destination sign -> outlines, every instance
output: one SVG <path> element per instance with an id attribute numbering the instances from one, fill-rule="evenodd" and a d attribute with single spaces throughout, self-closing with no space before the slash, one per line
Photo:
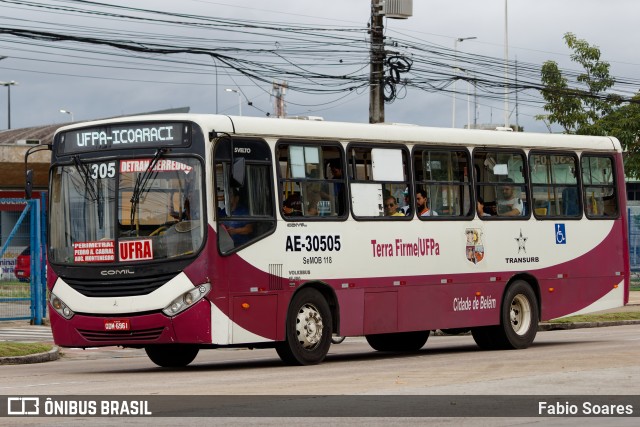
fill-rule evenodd
<path id="1" fill-rule="evenodd" d="M 121 125 L 81 129 L 65 132 L 60 136 L 58 154 L 67 154 L 105 149 L 116 149 L 150 147 L 188 145 L 190 141 L 190 135 L 189 126 L 184 123 L 139 123 L 141 124 Z"/>

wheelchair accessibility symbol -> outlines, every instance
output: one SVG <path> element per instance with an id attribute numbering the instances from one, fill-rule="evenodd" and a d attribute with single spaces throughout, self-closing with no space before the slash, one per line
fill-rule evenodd
<path id="1" fill-rule="evenodd" d="M 566 244 L 566 235 L 565 224 L 555 224 L 555 232 L 556 244 Z"/>

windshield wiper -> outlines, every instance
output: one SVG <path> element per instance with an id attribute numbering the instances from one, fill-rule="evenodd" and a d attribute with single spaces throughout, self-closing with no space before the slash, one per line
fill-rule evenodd
<path id="1" fill-rule="evenodd" d="M 87 165 L 81 162 L 78 155 L 72 156 L 74 163 L 75 167 L 81 177 L 86 189 L 89 194 L 91 201 L 96 201 L 98 197 L 94 188 L 93 183 L 89 176 L 89 170 Z"/>
<path id="2" fill-rule="evenodd" d="M 147 183 L 153 175 L 153 171 L 159 159 L 168 150 L 165 148 L 159 148 L 143 174 L 137 176 L 130 202 L 131 202 L 130 223 L 132 232 L 134 229 L 135 217 L 140 198 L 144 192 Z"/>

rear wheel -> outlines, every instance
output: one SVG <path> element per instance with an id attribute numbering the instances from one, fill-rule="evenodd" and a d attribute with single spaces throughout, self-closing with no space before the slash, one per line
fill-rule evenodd
<path id="1" fill-rule="evenodd" d="M 370 346 L 375 350 L 380 351 L 407 352 L 414 352 L 420 350 L 425 344 L 430 334 L 429 330 L 425 331 L 405 332 L 382 334 L 378 334 L 368 335 L 365 337 Z"/>
<path id="2" fill-rule="evenodd" d="M 331 344 L 332 329 L 332 318 L 328 303 L 319 291 L 311 288 L 301 290 L 295 295 L 290 304 L 286 322 L 286 341 L 276 344 L 276 351 L 283 362 L 289 365 L 311 365 L 320 363 L 324 360 Z"/>
<path id="3" fill-rule="evenodd" d="M 145 351 L 152 362 L 161 367 L 169 368 L 182 367 L 186 366 L 194 360 L 200 350 L 197 346 L 180 344 L 169 344 L 167 345 L 157 345 L 145 347 Z"/>
<path id="4" fill-rule="evenodd" d="M 525 349 L 534 341 L 537 331 L 539 315 L 536 295 L 529 284 L 521 279 L 513 283 L 506 291 L 501 309 L 501 325 L 482 327 L 472 329 L 473 338 L 480 348 L 485 349 Z"/>

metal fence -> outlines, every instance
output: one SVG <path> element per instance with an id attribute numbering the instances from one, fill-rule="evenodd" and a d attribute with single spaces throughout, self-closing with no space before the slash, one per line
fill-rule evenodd
<path id="1" fill-rule="evenodd" d="M 0 198 L 0 321 L 28 319 L 34 324 L 41 324 L 46 315 L 46 267 L 44 247 L 45 225 L 45 211 L 40 207 L 44 205 L 44 194 L 41 199 L 7 199 Z"/>
<path id="2" fill-rule="evenodd" d="M 629 235 L 630 268 L 633 273 L 640 273 L 640 206 L 628 206 Z"/>

